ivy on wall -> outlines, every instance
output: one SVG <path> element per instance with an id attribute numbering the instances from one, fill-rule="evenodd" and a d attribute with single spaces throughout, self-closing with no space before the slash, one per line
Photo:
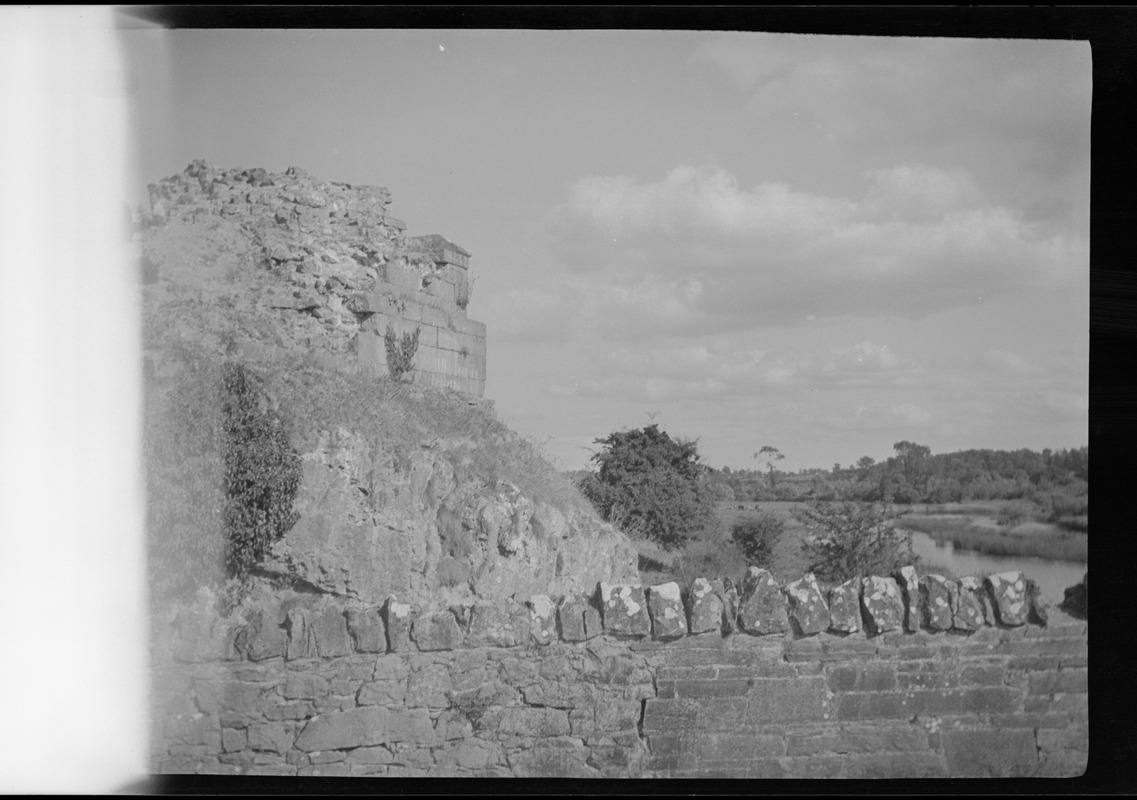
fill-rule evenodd
<path id="1" fill-rule="evenodd" d="M 148 579 L 152 598 L 159 603 L 188 595 L 202 587 L 218 588 L 229 578 L 242 584 L 273 542 L 281 538 L 298 519 L 292 508 L 302 476 L 299 456 L 290 444 L 285 422 L 271 406 L 257 375 L 239 362 L 218 363 L 187 357 L 181 373 L 165 391 L 149 386 L 143 436 L 147 494 Z"/>

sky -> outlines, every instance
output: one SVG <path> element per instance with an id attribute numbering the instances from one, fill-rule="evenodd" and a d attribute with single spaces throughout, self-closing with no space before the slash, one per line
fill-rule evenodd
<path id="1" fill-rule="evenodd" d="M 407 30 L 161 30 L 121 18 L 118 32 L 134 142 L 130 202 L 143 203 L 146 185 L 203 158 L 220 167 L 302 168 L 320 179 L 387 186 L 409 235 L 439 233 L 470 251 L 474 293 L 467 313 L 488 326 L 487 392 L 502 419 L 533 440 L 563 469 L 586 468 L 600 437 L 653 422 L 672 435 L 697 440 L 705 464 L 762 469 L 754 454 L 763 446 L 778 447 L 789 470 L 887 458 L 902 439 L 940 451 L 1080 447 L 1088 440 L 1091 50 L 1088 42 L 667 31 Z"/>

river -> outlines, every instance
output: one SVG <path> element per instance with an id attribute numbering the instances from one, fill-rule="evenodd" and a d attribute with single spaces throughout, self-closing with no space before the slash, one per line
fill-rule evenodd
<path id="1" fill-rule="evenodd" d="M 935 572 L 936 568 L 948 569 L 957 577 L 987 573 L 1021 571 L 1039 585 L 1045 598 L 1054 604 L 1062 602 L 1066 588 L 1080 583 L 1087 570 L 1086 563 L 1053 560 L 1019 556 L 997 556 L 966 550 L 956 549 L 950 540 L 937 544 L 927 533 L 912 532 L 913 551 L 922 559 L 919 568 L 921 572 Z"/>

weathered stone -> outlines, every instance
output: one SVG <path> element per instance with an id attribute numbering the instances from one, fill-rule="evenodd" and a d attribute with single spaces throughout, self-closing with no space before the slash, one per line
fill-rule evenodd
<path id="1" fill-rule="evenodd" d="M 259 661 L 269 658 L 284 656 L 287 646 L 287 636 L 282 627 L 278 625 L 269 613 L 259 610 L 253 615 L 249 624 L 236 636 L 236 646 L 238 650 L 245 653 L 250 660 Z"/>
<path id="2" fill-rule="evenodd" d="M 413 649 L 410 637 L 410 631 L 412 620 L 412 610 L 410 606 L 399 602 L 393 596 L 388 598 L 384 606 L 384 618 L 387 637 L 387 648 L 389 652 L 405 652 Z"/>
<path id="3" fill-rule="evenodd" d="M 247 731 L 244 729 L 222 728 L 222 751 L 229 753 L 238 752 L 245 749 L 248 745 L 247 736 Z"/>
<path id="4" fill-rule="evenodd" d="M 421 614 L 413 621 L 411 635 L 420 650 L 427 651 L 452 650 L 461 646 L 463 637 L 462 632 L 453 613 L 448 610 Z"/>
<path id="5" fill-rule="evenodd" d="M 905 609 L 899 587 L 893 579 L 877 576 L 863 578 L 862 605 L 872 633 L 877 634 L 902 628 Z"/>
<path id="6" fill-rule="evenodd" d="M 785 586 L 784 591 L 789 601 L 790 618 L 799 632 L 805 635 L 820 633 L 826 630 L 830 623 L 830 614 L 820 587 L 813 573 L 809 573 L 800 579 Z"/>
<path id="7" fill-rule="evenodd" d="M 1029 730 L 956 730 L 943 733 L 943 746 L 949 775 L 962 777 L 992 777 L 997 778 L 1034 776 L 1038 763 L 1037 749 L 1034 732 Z"/>
<path id="8" fill-rule="evenodd" d="M 203 712 L 210 714 L 228 711 L 250 712 L 258 710 L 261 706 L 266 689 L 263 684 L 233 680 L 211 680 L 195 678 L 192 685 L 194 697 L 197 707 Z"/>
<path id="9" fill-rule="evenodd" d="M 329 683 L 325 678 L 318 674 L 310 672 L 294 671 L 290 670 L 287 675 L 282 693 L 286 699 L 315 699 L 327 696 L 329 692 Z"/>
<path id="10" fill-rule="evenodd" d="M 588 638 L 588 633 L 584 627 L 584 609 L 591 607 L 587 594 L 571 594 L 563 598 L 557 607 L 557 619 L 561 628 L 561 638 L 567 642 L 582 642 Z"/>
<path id="11" fill-rule="evenodd" d="M 758 635 L 786 632 L 789 628 L 785 599 L 777 583 L 768 571 L 751 566 L 744 577 L 738 612 L 738 619 L 741 629 L 748 633 Z"/>
<path id="12" fill-rule="evenodd" d="M 387 649 L 387 643 L 386 632 L 380 607 L 368 609 L 348 609 L 347 614 L 347 626 L 357 652 L 372 653 L 385 653 Z"/>
<path id="13" fill-rule="evenodd" d="M 829 593 L 829 599 L 830 629 L 836 632 L 849 633 L 860 631 L 862 626 L 860 598 L 860 591 L 861 585 L 859 579 L 853 578 L 833 588 Z"/>
<path id="14" fill-rule="evenodd" d="M 905 604 L 904 631 L 915 632 L 920 629 L 921 621 L 919 612 L 920 592 L 918 575 L 916 569 L 911 565 L 902 567 L 895 572 L 893 576 L 899 586 Z"/>
<path id="15" fill-rule="evenodd" d="M 252 725 L 247 729 L 248 741 L 248 747 L 253 750 L 274 752 L 281 754 L 288 752 L 292 745 L 294 738 L 289 726 L 293 723 L 278 722 L 274 723 Z"/>
<path id="16" fill-rule="evenodd" d="M 605 632 L 609 634 L 636 636 L 649 635 L 651 627 L 644 590 L 637 584 L 614 585 L 602 582 L 600 586 L 600 593 L 602 617 Z"/>
<path id="17" fill-rule="evenodd" d="M 530 632 L 529 609 L 513 600 L 506 600 L 493 604 L 480 604 L 473 606 L 467 642 L 470 647 L 513 647 L 525 644 L 528 640 Z"/>
<path id="18" fill-rule="evenodd" d="M 952 627 L 954 618 L 953 613 L 951 582 L 942 576 L 938 575 L 925 575 L 920 577 L 919 586 L 919 591 L 923 615 L 922 621 L 923 625 L 933 630 L 945 631 Z"/>
<path id="19" fill-rule="evenodd" d="M 424 668 L 412 670 L 409 676 L 404 703 L 408 708 L 426 707 L 431 708 L 445 708 L 450 704 L 449 695 L 452 688 L 448 669 L 444 665 L 432 664 Z"/>
<path id="20" fill-rule="evenodd" d="M 958 602 L 954 610 L 953 625 L 957 630 L 974 631 L 983 627 L 987 620 L 990 604 L 986 599 L 986 593 L 982 580 L 972 576 L 961 578 L 959 584 Z M 992 617 L 990 624 L 994 622 Z"/>
<path id="21" fill-rule="evenodd" d="M 589 778 L 600 777 L 600 772 L 587 764 L 587 750 L 580 744 L 572 740 L 547 740 L 532 749 L 523 751 L 511 759 L 513 775 L 517 777 L 544 778 Z"/>
<path id="22" fill-rule="evenodd" d="M 687 625 L 680 587 L 677 583 L 671 582 L 648 588 L 648 607 L 651 620 L 653 638 L 660 640 L 670 640 L 684 636 L 687 632 Z"/>
<path id="23" fill-rule="evenodd" d="M 547 645 L 557 640 L 557 608 L 553 601 L 546 595 L 532 595 L 528 604 L 530 611 L 530 633 L 533 640 L 542 645 Z"/>
<path id="24" fill-rule="evenodd" d="M 318 654 L 323 658 L 335 657 L 348 655 L 353 652 L 345 621 L 343 609 L 335 605 L 328 605 L 320 614 L 310 621 L 312 631 L 316 644 Z"/>
<path id="25" fill-rule="evenodd" d="M 724 601 L 710 580 L 703 578 L 696 578 L 692 583 L 688 593 L 690 622 L 690 633 L 695 634 L 721 630 L 723 625 L 723 617 L 725 609 Z"/>
<path id="26" fill-rule="evenodd" d="M 287 612 L 284 628 L 288 631 L 288 641 L 285 656 L 289 661 L 293 660 L 316 657 L 317 653 L 315 642 L 308 620 L 307 612 L 302 609 L 292 609 Z"/>
<path id="27" fill-rule="evenodd" d="M 1026 579 L 1021 572 L 1016 571 L 989 575 L 986 582 L 994 602 L 994 609 L 999 624 L 1007 626 L 1017 626 L 1025 624 L 1029 617 L 1029 610 Z"/>
<path id="28" fill-rule="evenodd" d="M 367 707 L 326 714 L 312 718 L 297 737 L 294 747 L 306 752 L 374 746 L 393 742 L 409 742 L 419 744 L 431 744 L 435 737 L 429 713 L 426 709 L 394 710 Z"/>

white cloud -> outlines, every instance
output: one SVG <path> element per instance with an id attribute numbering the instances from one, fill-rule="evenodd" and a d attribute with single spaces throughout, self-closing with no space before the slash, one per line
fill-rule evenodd
<path id="1" fill-rule="evenodd" d="M 851 412 L 840 409 L 819 416 L 818 421 L 828 427 L 844 430 L 891 430 L 898 433 L 906 429 L 926 429 L 932 421 L 933 415 L 926 409 L 911 403 L 888 404 L 871 403 L 858 406 Z"/>
<path id="2" fill-rule="evenodd" d="M 798 191 L 779 183 L 763 183 L 746 190 L 722 169 L 678 167 L 653 184 L 625 178 L 583 178 L 548 218 L 555 252 L 572 273 L 568 279 L 587 300 L 592 322 L 611 335 L 631 338 L 652 336 L 667 331 L 686 334 L 745 329 L 764 324 L 799 325 L 809 316 L 913 316 L 1069 281 L 1084 280 L 1088 274 L 1088 244 L 1084 238 L 1044 233 L 1008 208 L 985 204 L 967 173 L 911 163 L 867 173 L 864 195 L 856 200 Z"/>

